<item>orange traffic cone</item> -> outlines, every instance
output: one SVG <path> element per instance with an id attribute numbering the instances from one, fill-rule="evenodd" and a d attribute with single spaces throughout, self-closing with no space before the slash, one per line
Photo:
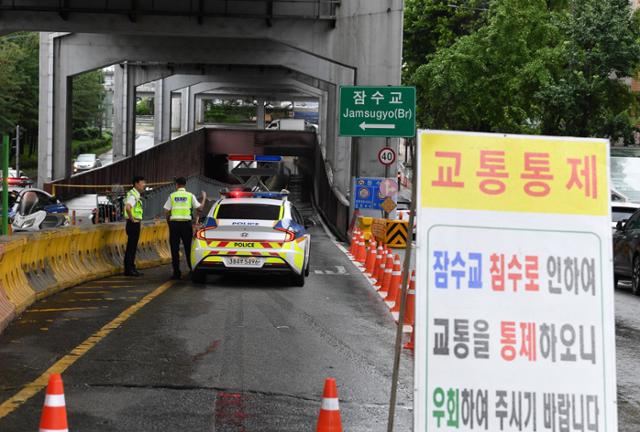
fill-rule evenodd
<path id="1" fill-rule="evenodd" d="M 388 252 L 386 261 L 385 266 L 385 271 L 383 279 L 383 282 L 379 291 L 380 295 L 385 298 L 390 288 L 393 270 L 394 259 L 392 253 Z"/>
<path id="2" fill-rule="evenodd" d="M 377 247 L 376 246 L 376 241 L 372 238 L 369 243 L 369 246 L 364 271 L 366 276 L 371 276 L 372 274 L 375 263 Z"/>
<path id="3" fill-rule="evenodd" d="M 60 374 L 52 374 L 49 379 L 45 397 L 44 406 L 40 423 L 39 432 L 68 432 L 68 427 L 64 391 L 62 379 Z"/>
<path id="4" fill-rule="evenodd" d="M 342 432 L 341 418 L 340 414 L 338 397 L 336 383 L 335 379 L 331 378 L 327 378 L 324 387 L 322 403 L 317 425 L 316 432 Z"/>
<path id="5" fill-rule="evenodd" d="M 415 269 L 411 275 L 410 283 L 407 294 L 406 307 L 404 325 L 409 325 L 413 326 L 415 321 Z"/>
<path id="6" fill-rule="evenodd" d="M 387 295 L 384 300 L 389 304 L 396 301 L 401 282 L 402 274 L 400 264 L 400 257 L 396 254 L 394 258 L 393 266 L 393 270 L 391 275 L 391 279 Z"/>
<path id="7" fill-rule="evenodd" d="M 376 258 L 372 274 L 372 278 L 375 279 L 376 283 L 382 276 L 381 269 L 381 265 L 383 261 L 385 256 L 384 253 L 384 247 L 381 245 L 379 245 L 376 254 Z"/>
<path id="8" fill-rule="evenodd" d="M 395 296 L 391 301 L 393 302 L 393 305 L 390 310 L 396 319 L 396 321 L 397 321 L 400 309 L 402 292 L 402 281 L 404 277 L 404 272 L 401 273 L 400 281 L 401 281 Z"/>
<path id="9" fill-rule="evenodd" d="M 411 335 L 410 339 L 404 346 L 405 349 L 408 349 L 413 351 L 415 347 L 415 327 L 412 327 Z"/>
<path id="10" fill-rule="evenodd" d="M 357 244 L 356 262 L 360 264 L 364 264 L 366 259 L 366 251 L 365 244 L 364 235 L 360 235 Z"/>
<path id="11" fill-rule="evenodd" d="M 353 259 L 354 258 L 356 254 L 356 250 L 359 237 L 359 232 L 358 234 L 357 228 L 353 233 L 350 244 L 349 253 L 349 257 Z"/>
<path id="12" fill-rule="evenodd" d="M 413 291 L 413 295 L 415 295 L 415 271 L 412 271 L 407 292 L 407 308 L 405 316 L 405 324 L 407 324 L 406 319 L 409 309 L 408 310 L 409 304 L 409 292 Z M 390 311 L 393 312 L 399 313 L 400 309 L 401 295 L 401 285 L 398 290 L 398 294 L 397 294 L 393 308 Z M 401 282 L 402 280 L 404 278 L 401 278 Z"/>
<path id="13" fill-rule="evenodd" d="M 388 253 L 387 249 L 383 246 L 382 256 L 380 261 L 380 265 L 378 267 L 378 271 L 375 277 L 376 281 L 374 286 L 378 291 L 382 290 L 385 274 L 386 265 Z"/>

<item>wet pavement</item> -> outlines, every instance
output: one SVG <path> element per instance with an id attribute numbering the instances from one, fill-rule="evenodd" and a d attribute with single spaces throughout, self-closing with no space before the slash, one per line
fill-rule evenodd
<path id="1" fill-rule="evenodd" d="M 616 307 L 616 344 L 619 428 L 619 432 L 640 432 L 640 298 L 631 294 L 629 289 L 623 281 L 616 293 L 615 303 Z"/>
<path id="2" fill-rule="evenodd" d="M 353 432 L 385 431 L 395 326 L 384 304 L 321 229 L 313 228 L 311 274 L 304 288 L 292 287 L 286 278 L 256 276 L 211 277 L 203 287 L 183 280 L 167 288 L 168 266 L 148 271 L 142 280 L 118 277 L 87 283 L 35 304 L 0 336 L 0 430 L 4 432 L 36 430 L 43 399 L 43 390 L 25 401 L 12 399 L 12 412 L 7 414 L 7 400 L 34 381 L 50 367 L 73 361 L 63 373 L 71 431 L 307 431 L 315 428 L 325 377 L 337 378 L 344 429 Z M 396 430 L 412 430 L 412 354 L 403 352 Z M 90 348 L 69 359 L 69 352 L 95 334 L 101 335 Z M 154 298 L 115 326 L 113 322 L 149 297 Z M 345 265 L 347 272 L 329 272 Z"/>

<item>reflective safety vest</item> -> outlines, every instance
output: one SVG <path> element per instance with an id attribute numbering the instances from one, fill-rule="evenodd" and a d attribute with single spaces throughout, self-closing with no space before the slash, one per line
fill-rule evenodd
<path id="1" fill-rule="evenodd" d="M 133 187 L 127 194 L 127 202 L 132 195 L 135 199 L 135 204 L 132 209 L 132 214 L 134 219 L 138 220 L 142 220 L 143 216 L 143 208 L 140 193 Z"/>
<path id="2" fill-rule="evenodd" d="M 171 207 L 170 214 L 170 220 L 175 221 L 191 221 L 192 217 L 192 194 L 184 189 L 186 188 L 181 188 L 174 192 L 170 196 Z"/>

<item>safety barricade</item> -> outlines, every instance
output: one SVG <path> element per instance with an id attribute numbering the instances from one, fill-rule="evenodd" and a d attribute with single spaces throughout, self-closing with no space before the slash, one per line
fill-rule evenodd
<path id="1" fill-rule="evenodd" d="M 35 301 L 75 285 L 121 272 L 123 267 L 124 253 L 127 239 L 123 223 L 97 225 L 89 227 L 70 227 L 34 233 L 21 233 L 8 237 L 0 237 L 0 333 L 8 323 Z M 137 257 L 137 264 L 141 269 L 169 262 L 170 254 L 168 243 L 168 228 L 165 221 L 143 222 Z"/>
<path id="2" fill-rule="evenodd" d="M 371 236 L 371 225 L 373 221 L 373 217 L 359 216 L 357 218 L 357 227 L 364 237 L 363 237 L 365 241 L 369 240 Z"/>
<path id="3" fill-rule="evenodd" d="M 358 232 L 364 236 L 365 242 L 371 238 L 375 239 L 378 244 L 382 244 L 392 248 L 406 248 L 409 238 L 409 226 L 408 221 L 374 218 L 370 217 L 358 216 L 357 223 Z"/>
<path id="4" fill-rule="evenodd" d="M 375 239 L 378 244 L 385 244 L 386 240 L 386 235 L 387 219 L 376 218 L 372 220 L 371 229 L 371 234 Z"/>
<path id="5" fill-rule="evenodd" d="M 386 227 L 386 236 L 385 241 L 386 245 L 392 248 L 406 248 L 409 237 L 409 224 L 407 221 L 395 220 L 388 220 Z"/>
<path id="6" fill-rule="evenodd" d="M 30 286 L 25 273 L 22 268 L 22 250 L 26 244 L 27 238 L 23 237 L 15 240 L 4 239 L 0 241 L 0 281 L 5 294 L 15 307 L 16 314 L 21 313 L 24 309 L 35 301 L 35 292 Z"/>

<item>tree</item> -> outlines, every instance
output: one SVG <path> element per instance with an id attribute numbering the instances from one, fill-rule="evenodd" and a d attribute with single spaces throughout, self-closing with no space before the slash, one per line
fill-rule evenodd
<path id="1" fill-rule="evenodd" d="M 540 87 L 551 78 L 550 70 L 554 69 L 558 56 L 556 48 L 561 42 L 557 13 L 549 9 L 547 1 L 541 0 L 499 0 L 493 2 L 487 16 L 487 23 L 473 33 L 459 38 L 449 47 L 437 51 L 430 61 L 417 69 L 411 80 L 419 89 L 419 119 L 421 126 L 426 127 L 480 131 L 494 131 L 518 133 L 535 133 L 540 130 L 537 124 L 538 110 L 535 96 Z"/>
<path id="2" fill-rule="evenodd" d="M 405 72 L 405 77 L 410 77 L 418 67 L 428 61 L 437 50 L 451 46 L 459 37 L 469 34 L 478 29 L 484 22 L 489 0 L 470 0 L 466 1 L 442 0 L 405 0 L 404 45 L 403 56 Z"/>
<path id="3" fill-rule="evenodd" d="M 94 127 L 101 126 L 102 120 L 105 91 L 103 84 L 103 74 L 101 70 L 96 70 L 76 76 L 73 80 L 72 101 L 72 110 L 73 126 L 74 130 L 89 127 Z"/>
<path id="4" fill-rule="evenodd" d="M 0 38 L 0 87 L 2 91 L 0 95 L 0 133 L 11 133 L 17 124 L 37 132 L 38 108 L 38 35 L 34 33 L 16 33 Z"/>
<path id="5" fill-rule="evenodd" d="M 451 46 L 438 49 L 427 62 L 417 68 L 409 80 L 419 88 L 419 121 L 423 127 L 459 129 L 463 130 L 609 137 L 630 142 L 637 113 L 637 98 L 622 79 L 636 75 L 640 62 L 640 35 L 627 0 L 544 1 L 540 0 L 493 0 L 486 16 L 486 23 L 470 34 L 457 38 Z"/>
<path id="6" fill-rule="evenodd" d="M 625 78 L 637 76 L 640 65 L 640 28 L 627 0 L 573 0 L 571 10 L 563 30 L 567 39 L 562 48 L 563 66 L 540 91 L 538 96 L 542 109 L 542 132 L 547 134 L 608 137 L 616 141 L 632 143 L 634 129 L 637 122 L 638 95 L 631 92 Z"/>

